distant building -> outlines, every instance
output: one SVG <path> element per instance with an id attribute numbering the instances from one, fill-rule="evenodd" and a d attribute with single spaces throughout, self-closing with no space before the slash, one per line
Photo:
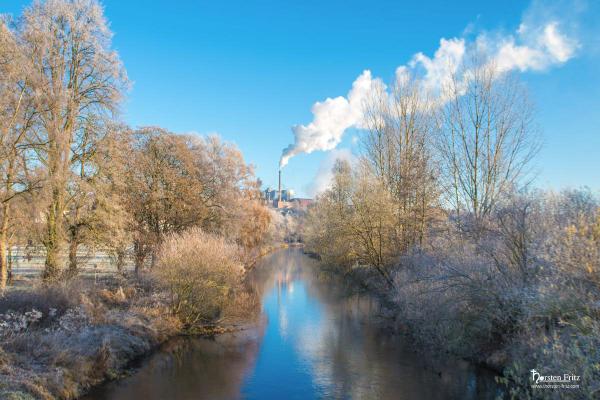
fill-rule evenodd
<path id="1" fill-rule="evenodd" d="M 293 206 L 292 202 L 294 198 L 293 197 L 295 193 L 292 189 L 281 189 L 281 199 L 277 190 L 276 190 L 269 187 L 262 192 L 263 199 L 266 203 L 271 205 L 275 208 L 288 208 Z"/>
<path id="2" fill-rule="evenodd" d="M 278 183 L 277 190 L 268 187 L 260 193 L 264 204 L 279 210 L 284 213 L 289 213 L 304 212 L 314 200 L 306 198 L 295 198 L 295 192 L 291 189 L 282 189 L 282 172 L 279 168 L 278 175 Z"/>
<path id="3" fill-rule="evenodd" d="M 291 197 L 292 195 L 293 197 L 293 190 L 286 189 L 282 189 L 281 192 L 281 200 L 284 201 L 290 201 Z"/>
<path id="4" fill-rule="evenodd" d="M 290 201 L 291 203 L 293 208 L 304 211 L 307 210 L 310 205 L 313 204 L 314 200 L 309 198 L 294 198 Z"/>
<path id="5" fill-rule="evenodd" d="M 263 191 L 263 197 L 268 203 L 272 203 L 278 199 L 278 195 L 277 190 L 272 189 L 269 187 Z"/>

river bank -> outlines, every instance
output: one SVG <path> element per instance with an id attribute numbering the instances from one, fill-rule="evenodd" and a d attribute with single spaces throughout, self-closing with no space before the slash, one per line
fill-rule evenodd
<path id="1" fill-rule="evenodd" d="M 122 375 L 132 361 L 150 352 L 166 340 L 182 333 L 182 324 L 169 311 L 167 294 L 147 278 L 114 276 L 104 278 L 98 282 L 82 279 L 55 285 L 14 290 L 6 294 L 0 301 L 2 310 L 0 363 L 0 398 L 19 399 L 73 399 L 82 395 L 91 387 L 109 379 L 114 379 Z"/>
<path id="2" fill-rule="evenodd" d="M 492 354 L 483 354 L 480 358 L 466 356 L 457 352 L 453 352 L 439 343 L 429 342 L 418 336 L 418 327 L 414 321 L 405 319 L 401 304 L 397 300 L 396 288 L 392 289 L 382 277 L 382 276 L 367 266 L 355 266 L 349 269 L 341 268 L 321 263 L 321 267 L 326 271 L 347 281 L 349 285 L 357 290 L 374 297 L 380 305 L 379 312 L 383 326 L 393 332 L 404 336 L 418 347 L 420 351 L 425 353 L 430 357 L 435 357 L 437 353 L 442 354 L 446 357 L 452 357 L 463 360 L 488 370 L 496 375 L 501 376 L 506 365 L 501 363 L 501 358 Z M 310 256 L 317 258 L 314 254 Z"/>
<path id="3" fill-rule="evenodd" d="M 190 338 L 170 340 L 140 366 L 132 376 L 100 386 L 84 398 L 88 400 L 122 400 L 136 398 L 150 400 L 170 398 L 215 400 L 237 398 L 259 399 L 286 398 L 316 399 L 321 398 L 366 398 L 395 399 L 402 393 L 406 398 L 449 399 L 493 399 L 496 393 L 496 385 L 489 373 L 461 360 L 439 358 L 434 360 L 424 356 L 406 338 L 387 329 L 379 302 L 371 296 L 349 287 L 347 281 L 324 271 L 300 250 L 291 248 L 274 252 L 265 257 L 250 274 L 247 282 L 261 298 L 262 317 L 256 327 L 240 332 L 222 334 L 212 338 Z"/>
<path id="4" fill-rule="evenodd" d="M 84 277 L 69 277 L 63 281 L 10 289 L 0 297 L 0 398 L 19 399 L 74 399 L 83 395 L 91 388 L 107 380 L 113 380 L 125 374 L 132 362 L 150 353 L 171 338 L 182 335 L 211 336 L 234 330 L 257 315 L 258 305 L 257 296 L 243 283 L 248 269 L 244 263 L 246 253 L 237 245 L 221 236 L 209 234 L 198 229 L 192 229 L 177 235 L 169 236 L 163 244 L 154 268 L 131 275 L 115 274 L 98 280 Z"/>
<path id="5" fill-rule="evenodd" d="M 373 298 L 378 302 L 377 316 L 379 320 L 380 328 L 396 335 L 400 335 L 415 346 L 421 354 L 430 360 L 452 359 L 464 361 L 470 364 L 486 370 L 497 377 L 502 375 L 502 366 L 488 363 L 479 359 L 471 358 L 457 353 L 453 353 L 436 343 L 425 342 L 418 337 L 418 328 L 402 318 L 403 314 L 399 304 L 395 301 L 394 292 L 380 274 L 366 266 L 355 266 L 351 268 L 342 268 L 321 262 L 318 255 L 313 253 L 306 253 L 309 257 L 313 258 L 319 262 L 319 268 L 334 279 L 341 279 L 350 291 L 354 291 Z"/>
<path id="6" fill-rule="evenodd" d="M 432 305 L 425 305 L 417 292 L 410 292 L 410 285 L 418 281 L 415 277 L 392 269 L 395 287 L 390 287 L 378 273 L 365 266 L 356 266 L 344 268 L 321 264 L 323 269 L 329 273 L 341 276 L 351 285 L 378 299 L 381 305 L 382 323 L 389 329 L 406 337 L 424 357 L 463 360 L 478 368 L 490 371 L 498 385 L 498 393 L 503 398 L 522 399 L 561 399 L 565 398 L 580 399 L 595 398 L 600 391 L 597 377 L 598 348 L 596 344 L 599 337 L 594 334 L 593 321 L 584 319 L 572 325 L 560 320 L 556 321 L 557 327 L 533 325 L 529 328 L 505 332 L 506 337 L 485 341 L 468 341 L 469 333 L 481 327 L 469 325 L 469 319 L 459 320 L 454 316 L 442 315 L 434 310 Z M 573 374 L 574 384 L 570 387 L 552 386 L 545 390 L 541 386 L 537 391 L 530 378 L 531 366 L 544 365 L 551 370 L 576 370 L 580 374 Z M 455 329 L 451 331 L 440 328 L 452 320 Z M 421 308 L 417 315 L 414 310 L 415 303 L 409 303 L 410 299 L 416 299 Z M 581 331 L 591 325 L 584 337 Z M 488 314 L 482 314 L 482 319 L 489 318 Z M 437 298 L 433 304 L 440 303 Z"/>
<path id="7" fill-rule="evenodd" d="M 106 277 L 98 281 L 81 278 L 64 284 L 15 290 L 6 294 L 0 302 L 0 335 L 2 342 L 0 349 L 0 399 L 77 399 L 96 386 L 128 375 L 131 365 L 151 354 L 174 337 L 190 335 L 190 330 L 172 313 L 169 302 L 169 294 L 152 280 L 143 276 L 117 276 Z M 236 322 L 230 321 L 198 327 L 192 332 L 196 336 L 209 336 L 233 330 Z"/>

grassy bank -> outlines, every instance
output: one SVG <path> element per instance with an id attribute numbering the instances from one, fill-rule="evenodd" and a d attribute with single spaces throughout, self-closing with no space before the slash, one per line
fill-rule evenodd
<path id="1" fill-rule="evenodd" d="M 82 279 L 66 283 L 11 291 L 0 300 L 0 398 L 29 399 L 77 398 L 92 386 L 108 379 L 113 379 L 121 375 L 132 360 L 145 354 L 167 339 L 182 332 L 183 325 L 169 310 L 166 293 L 151 280 L 134 278 L 112 277 L 95 284 Z"/>
<path id="2" fill-rule="evenodd" d="M 106 380 L 118 378 L 125 372 L 132 361 L 146 354 L 171 337 L 183 334 L 213 335 L 231 329 L 239 323 L 253 318 L 259 308 L 257 298 L 243 283 L 246 271 L 239 247 L 223 238 L 196 229 L 166 238 L 156 265 L 151 271 L 134 276 L 115 275 L 98 281 L 82 278 L 76 278 L 63 282 L 9 290 L 0 299 L 0 399 L 73 399 L 83 395 L 89 388 Z"/>
<path id="3" fill-rule="evenodd" d="M 334 186 L 319 197 L 307 216 L 304 235 L 308 251 L 317 254 L 325 264 L 338 266 L 387 300 L 392 306 L 397 322 L 419 342 L 422 348 L 435 349 L 441 354 L 450 353 L 491 367 L 500 372 L 510 398 L 586 399 L 600 396 L 600 200 L 587 188 L 558 192 L 516 190 L 504 192 L 483 216 L 470 209 L 433 207 L 426 219 L 422 213 L 406 213 L 405 201 L 394 197 L 371 170 L 353 174 L 348 165 L 339 162 L 334 169 Z M 569 377 L 568 388 L 537 387 L 532 376 L 532 369 L 544 377 Z"/>
<path id="4" fill-rule="evenodd" d="M 342 258 L 320 242 L 319 256 L 328 264 L 335 265 L 355 282 L 383 299 L 395 327 L 409 334 L 424 349 L 430 349 L 441 354 L 449 353 L 489 367 L 500 374 L 499 382 L 505 385 L 508 397 L 516 399 L 561 398 L 581 399 L 594 398 L 600 395 L 600 221 L 598 200 L 585 191 L 566 191 L 560 194 L 538 193 L 513 199 L 489 219 L 483 222 L 449 219 L 438 221 L 425 244 L 401 252 L 380 270 L 361 260 L 344 261 L 355 253 L 344 253 Z M 547 376 L 576 376 L 570 384 L 579 385 L 574 389 L 540 389 L 534 386 L 531 369 Z M 318 248 L 313 244 L 308 250 Z"/>

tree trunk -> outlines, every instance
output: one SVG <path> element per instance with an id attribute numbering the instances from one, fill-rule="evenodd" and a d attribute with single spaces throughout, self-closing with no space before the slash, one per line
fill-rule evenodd
<path id="1" fill-rule="evenodd" d="M 7 253 L 8 243 L 7 245 L 8 237 L 8 229 L 9 213 L 10 211 L 8 202 L 4 204 L 2 215 L 2 220 L 0 224 L 0 291 L 4 290 L 6 286 L 8 278 L 8 260 Z"/>
<path id="2" fill-rule="evenodd" d="M 43 275 L 44 280 L 51 280 L 57 278 L 59 271 L 60 243 L 60 225 L 62 221 L 62 197 L 58 188 L 53 188 L 52 200 L 48 210 L 47 223 L 47 231 L 44 243 L 46 251 L 45 269 Z"/>
<path id="3" fill-rule="evenodd" d="M 122 274 L 123 272 L 125 260 L 125 250 L 121 249 L 118 249 L 117 252 L 116 267 L 118 272 Z"/>
<path id="4" fill-rule="evenodd" d="M 0 225 L 0 291 L 3 291 L 7 284 L 8 276 L 8 261 L 7 257 L 8 239 L 8 229 L 10 217 L 10 200 L 3 203 L 1 220 Z M 9 160 L 6 171 L 5 192 L 6 199 L 9 199 L 13 193 L 12 188 L 12 180 L 14 165 L 14 157 Z"/>
<path id="5" fill-rule="evenodd" d="M 71 239 L 69 243 L 69 276 L 73 277 L 73 276 L 77 275 L 78 267 L 77 255 L 78 245 L 79 245 L 77 236 L 78 236 L 76 230 L 72 235 Z"/>
<path id="6" fill-rule="evenodd" d="M 151 269 L 154 269 L 155 265 L 156 265 L 157 259 L 156 249 L 153 249 L 151 255 Z"/>
<path id="7" fill-rule="evenodd" d="M 145 260 L 146 256 L 145 252 L 144 245 L 138 242 L 136 242 L 135 244 L 134 242 L 135 264 L 135 271 L 136 275 L 142 270 Z"/>
<path id="8" fill-rule="evenodd" d="M 11 284 L 13 279 L 13 265 L 12 250 L 11 246 L 12 246 L 9 242 L 7 255 L 8 257 L 8 283 Z"/>

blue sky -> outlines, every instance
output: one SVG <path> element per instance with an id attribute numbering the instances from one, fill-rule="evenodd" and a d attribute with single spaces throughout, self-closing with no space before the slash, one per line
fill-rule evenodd
<path id="1" fill-rule="evenodd" d="M 124 105 L 122 118 L 132 126 L 159 125 L 176 132 L 218 133 L 239 146 L 247 160 L 256 166 L 256 173 L 266 184 L 275 185 L 279 160 L 283 148 L 293 142 L 292 125 L 311 123 L 311 105 L 328 97 L 345 96 L 365 68 L 385 81 L 391 81 L 398 66 L 405 64 L 419 51 L 431 58 L 439 47 L 441 38 L 472 38 L 485 31 L 490 36 L 514 33 L 533 7 L 538 14 L 553 5 L 552 19 L 569 15 L 570 36 L 578 43 L 577 50 L 568 61 L 535 71 L 529 70 L 522 73 L 536 107 L 537 119 L 544 137 L 544 147 L 537 160 L 538 186 L 555 188 L 586 185 L 596 190 L 600 189 L 600 38 L 594 24 L 600 17 L 597 7 L 577 1 L 578 13 L 574 13 L 572 3 L 528 3 L 521 1 L 486 2 L 476 1 L 331 1 L 315 0 L 293 1 L 136 1 L 104 0 L 105 12 L 115 34 L 113 44 L 120 54 L 133 85 Z M 328 152 L 295 155 L 284 170 L 284 184 L 303 194 L 309 191 L 316 174 L 327 162 Z M 29 1 L 0 2 L 0 12 L 18 14 Z M 349 129 L 337 147 L 352 150 L 355 130 Z"/>

